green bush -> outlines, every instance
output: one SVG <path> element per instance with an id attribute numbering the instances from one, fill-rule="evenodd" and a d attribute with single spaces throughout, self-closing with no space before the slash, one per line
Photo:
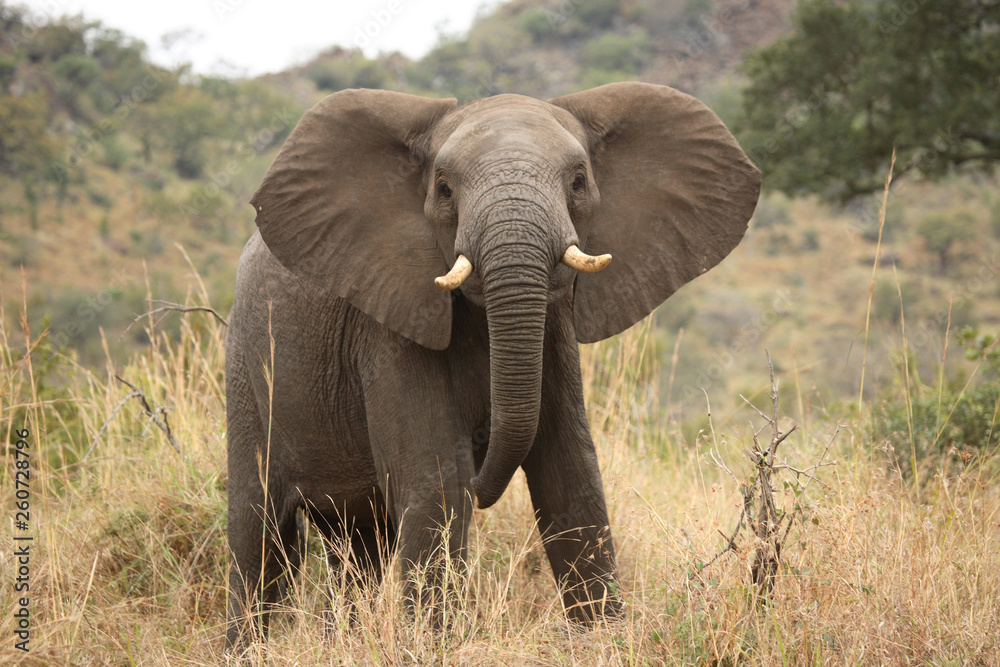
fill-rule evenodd
<path id="1" fill-rule="evenodd" d="M 36 266 L 42 254 L 42 247 L 32 234 L 15 233 L 5 237 L 3 243 L 8 249 L 8 255 L 9 265 L 15 268 Z"/>
<path id="2" fill-rule="evenodd" d="M 968 358 L 979 366 L 971 384 L 967 380 L 977 366 L 968 367 L 963 376 L 953 378 L 940 387 L 924 385 L 916 371 L 916 357 L 910 350 L 908 382 L 904 381 L 903 356 L 897 355 L 895 384 L 884 392 L 872 417 L 872 439 L 875 444 L 887 443 L 891 459 L 906 477 L 912 479 L 931 472 L 940 465 L 961 464 L 977 456 L 990 456 L 1000 444 L 1000 427 L 998 411 L 1000 407 L 1000 351 L 995 344 L 996 336 L 980 334 L 977 329 L 965 328 L 957 337 Z"/>
<path id="3" fill-rule="evenodd" d="M 174 147 L 175 154 L 173 164 L 174 168 L 179 176 L 186 179 L 195 179 L 202 176 L 207 162 L 207 158 L 201 145 L 195 140 L 190 140 L 179 144 Z"/>
<path id="4" fill-rule="evenodd" d="M 31 62 L 56 61 L 68 54 L 82 54 L 86 52 L 86 42 L 84 38 L 84 28 L 81 17 L 62 18 L 58 23 L 50 23 L 39 28 L 32 38 L 25 44 L 25 53 Z"/>
<path id="5" fill-rule="evenodd" d="M 469 34 L 468 39 L 470 52 L 489 65 L 494 71 L 505 72 L 510 70 L 531 45 L 532 37 L 517 20 L 494 20 L 488 23 L 474 25 Z"/>
<path id="6" fill-rule="evenodd" d="M 812 252 L 820 249 L 820 236 L 818 231 L 814 229 L 807 229 L 803 231 L 800 249 L 806 252 Z"/>
<path id="7" fill-rule="evenodd" d="M 388 74 L 379 61 L 371 60 L 361 57 L 356 57 L 352 59 L 336 58 L 314 62 L 306 71 L 306 75 L 320 90 L 336 91 L 351 88 L 382 88 L 388 78 Z"/>
<path id="8" fill-rule="evenodd" d="M 16 72 L 17 64 L 14 58 L 2 55 L 0 55 L 0 93 L 6 92 L 7 88 L 12 81 Z"/>
<path id="9" fill-rule="evenodd" d="M 691 22 L 695 21 L 702 16 L 712 11 L 714 2 L 711 0 L 686 0 L 684 6 L 682 15 L 684 19 Z"/>
<path id="10" fill-rule="evenodd" d="M 787 226 L 791 224 L 790 206 L 787 199 L 778 195 L 764 195 L 759 201 L 753 215 L 753 227 L 757 229 L 770 229 Z"/>
<path id="11" fill-rule="evenodd" d="M 117 172 L 123 168 L 129 159 L 130 153 L 128 149 L 116 134 L 106 134 L 100 141 L 102 152 L 101 163 Z"/>
<path id="12" fill-rule="evenodd" d="M 111 207 L 113 203 L 111 199 L 105 192 L 94 189 L 88 189 L 87 191 L 88 199 L 96 206 L 106 209 Z"/>
<path id="13" fill-rule="evenodd" d="M 627 81 L 631 81 L 635 79 L 635 75 L 631 73 L 622 71 L 608 71 L 596 69 L 586 71 L 582 74 L 579 89 L 585 90 L 610 83 Z"/>
<path id="14" fill-rule="evenodd" d="M 872 314 L 875 319 L 894 325 L 900 325 L 903 314 L 909 314 L 912 322 L 913 313 L 912 308 L 920 301 L 921 293 L 918 287 L 907 281 L 903 281 L 898 286 L 895 282 L 883 281 L 876 284 L 872 299 Z M 902 300 L 903 310 L 901 314 L 900 306 L 900 294 L 902 294 Z"/>
<path id="15" fill-rule="evenodd" d="M 554 32 L 555 26 L 559 16 L 542 8 L 534 8 L 520 14 L 517 19 L 521 29 L 531 35 L 534 41 L 538 42 L 543 40 Z"/>
<path id="16" fill-rule="evenodd" d="M 904 208 L 902 203 L 897 197 L 887 203 L 884 222 L 881 226 L 881 239 L 883 243 L 892 241 L 901 229 L 904 221 L 903 214 Z M 879 239 L 880 225 L 877 217 L 872 216 L 864 225 L 861 232 L 861 237 L 868 242 L 877 243 Z"/>
<path id="17" fill-rule="evenodd" d="M 954 249 L 956 245 L 976 238 L 976 219 L 969 211 L 961 210 L 949 213 L 943 212 L 933 213 L 926 216 L 917 227 L 917 232 L 924 240 L 928 250 L 938 257 L 940 273 L 944 273 L 951 265 L 955 257 Z"/>
<path id="18" fill-rule="evenodd" d="M 619 0 L 580 0 L 574 3 L 579 19 L 587 26 L 592 29 L 598 29 L 610 27 L 619 10 Z"/>
<path id="19" fill-rule="evenodd" d="M 67 54 L 60 57 L 51 67 L 53 74 L 66 80 L 78 87 L 84 88 L 100 77 L 101 68 L 98 62 L 89 56 L 77 54 Z"/>
<path id="20" fill-rule="evenodd" d="M 990 226 L 992 234 L 995 238 L 1000 238 L 1000 198 L 999 200 L 994 201 L 991 207 L 991 211 Z"/>
<path id="21" fill-rule="evenodd" d="M 623 35 L 608 33 L 592 39 L 582 46 L 580 57 L 581 63 L 585 68 L 598 70 L 637 73 L 648 60 L 651 54 L 652 46 L 649 34 L 643 29 L 639 29 L 629 35 Z"/>
<path id="22" fill-rule="evenodd" d="M 975 387 L 961 396 L 953 389 L 944 390 L 940 398 L 930 387 L 923 387 L 912 396 L 907 417 L 907 405 L 897 399 L 883 400 L 874 426 L 874 442 L 889 442 L 892 446 L 892 458 L 906 477 L 912 478 L 915 465 L 918 475 L 947 460 L 958 462 L 980 453 L 988 453 L 1000 443 L 1000 434 L 996 420 L 996 409 L 1000 395 L 1000 387 L 995 385 Z"/>

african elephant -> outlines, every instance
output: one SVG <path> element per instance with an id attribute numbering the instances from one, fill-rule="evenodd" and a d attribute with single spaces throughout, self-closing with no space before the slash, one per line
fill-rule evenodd
<path id="1" fill-rule="evenodd" d="M 301 117 L 252 199 L 258 229 L 241 254 L 226 349 L 228 440 L 228 537 L 232 557 L 227 647 L 244 643 L 251 619 L 267 627 L 267 607 L 276 601 L 279 573 L 298 564 L 296 510 L 302 507 L 325 535 L 350 540 L 357 563 L 376 581 L 380 576 L 379 534 L 396 551 L 404 576 L 441 548 L 440 525 L 451 521 L 446 553 L 461 562 L 474 504 L 486 509 L 498 501 L 518 467 L 524 470 L 544 545 L 570 618 L 586 622 L 619 611 L 615 560 L 601 478 L 583 402 L 578 345 L 610 337 L 640 320 L 680 287 L 718 263 L 739 243 L 756 204 L 761 176 L 720 120 L 698 100 L 669 87 L 622 82 L 545 101 L 504 94 L 463 104 L 379 90 L 346 90 L 330 95 Z"/>

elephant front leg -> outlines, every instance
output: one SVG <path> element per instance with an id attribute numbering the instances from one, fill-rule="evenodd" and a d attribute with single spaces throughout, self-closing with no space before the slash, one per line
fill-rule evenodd
<path id="1" fill-rule="evenodd" d="M 601 475 L 584 408 L 577 342 L 569 324 L 570 319 L 558 304 L 550 307 L 544 355 L 542 406 L 538 434 L 523 464 L 541 536 L 569 617 L 576 621 L 588 623 L 604 617 L 621 615 L 623 607 L 617 588 L 617 570 Z"/>
<path id="2" fill-rule="evenodd" d="M 587 623 L 609 616 L 618 616 L 623 608 L 618 594 L 615 555 L 597 460 L 588 433 L 586 439 L 552 433 L 540 433 L 529 456 L 523 464 L 541 536 L 568 615 L 572 620 Z"/>
<path id="3" fill-rule="evenodd" d="M 450 385 L 444 372 L 431 363 L 410 359 L 382 377 L 372 379 L 366 389 L 366 406 L 373 457 L 397 536 L 396 549 L 410 607 L 429 610 L 436 623 L 440 622 L 446 601 L 462 577 L 467 547 L 467 535 L 473 512 L 471 481 L 474 471 L 470 424 L 465 423 L 448 390 Z"/>

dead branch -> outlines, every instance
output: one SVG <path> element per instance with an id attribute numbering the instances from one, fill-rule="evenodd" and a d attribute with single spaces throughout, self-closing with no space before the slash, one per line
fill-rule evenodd
<path id="1" fill-rule="evenodd" d="M 839 434 L 845 427 L 842 425 L 838 425 L 819 458 L 816 464 L 805 469 L 807 471 L 814 470 L 824 466 L 837 465 L 836 461 L 824 463 L 823 461 L 829 449 Z M 802 511 L 800 503 L 796 503 L 795 507 L 792 512 L 788 515 L 789 519 L 788 523 L 780 541 L 782 545 L 787 538 L 797 515 L 801 515 Z M 786 466 L 794 472 L 800 474 L 804 474 L 808 479 L 801 489 L 800 494 L 804 493 L 815 477 L 803 471 L 799 471 L 789 466 Z"/>
<path id="2" fill-rule="evenodd" d="M 108 426 L 115 416 L 128 401 L 134 398 L 139 400 L 144 412 L 149 418 L 151 423 L 156 425 L 166 436 L 169 442 L 178 454 L 182 454 L 181 449 L 173 434 L 169 425 L 166 408 L 160 406 L 152 408 L 144 393 L 134 385 L 116 374 L 115 378 L 133 391 L 119 402 L 102 425 L 97 435 L 88 450 L 82 458 L 81 462 L 86 460 L 90 455 Z M 162 415 L 162 422 L 159 416 Z"/>
<path id="3" fill-rule="evenodd" d="M 779 407 L 779 396 L 778 385 L 769 353 L 765 350 L 770 375 L 770 395 L 772 402 L 772 415 L 768 416 L 754 406 L 755 410 L 767 421 L 771 428 L 772 435 L 767 449 L 762 449 L 756 435 L 753 437 L 756 459 L 757 475 L 756 480 L 760 490 L 760 509 L 757 516 L 755 533 L 757 538 L 757 547 L 751 569 L 753 580 L 762 594 L 769 594 L 773 587 L 773 581 L 779 564 L 782 544 L 779 540 L 775 539 L 781 523 L 774 500 L 771 478 L 775 471 L 773 467 L 778 446 L 796 429 L 795 425 L 785 433 L 781 432 L 778 425 Z"/>
<path id="4" fill-rule="evenodd" d="M 808 478 L 798 491 L 798 495 L 805 491 L 815 477 L 814 471 L 825 466 L 836 465 L 836 461 L 826 462 L 825 458 L 842 427 L 838 426 L 817 462 L 811 466 L 799 469 L 777 456 L 778 447 L 799 427 L 793 425 L 783 433 L 779 427 L 779 385 L 769 353 L 765 351 L 769 370 L 770 383 L 771 413 L 767 414 L 742 395 L 743 400 L 765 423 L 758 429 L 751 421 L 750 428 L 752 447 L 744 450 L 755 471 L 749 483 L 739 483 L 735 475 L 723 461 L 716 442 L 710 453 L 713 463 L 737 482 L 743 498 L 743 508 L 732 535 L 720 534 L 726 541 L 722 550 L 706 564 L 698 568 L 699 572 L 710 566 L 726 553 L 738 551 L 737 538 L 746 521 L 747 527 L 752 530 L 754 538 L 751 578 L 765 601 L 773 588 L 775 575 L 781 562 L 781 553 L 784 543 L 795 520 L 802 512 L 802 505 L 797 501 L 791 511 L 779 511 L 773 489 L 772 478 L 786 470 L 798 476 L 804 476 Z M 771 434 L 765 446 L 760 436 L 770 427 Z M 755 496 L 760 502 L 755 516 L 753 507 Z M 785 531 L 781 531 L 784 522 Z"/>
<path id="5" fill-rule="evenodd" d="M 206 306 L 188 306 L 160 300 L 153 300 L 152 303 L 162 303 L 163 305 L 152 310 L 135 317 L 124 330 L 122 335 L 128 332 L 132 326 L 144 318 L 158 315 L 162 313 L 174 311 L 185 313 L 194 312 L 207 312 L 211 314 L 224 326 L 228 327 L 228 322 L 213 308 Z"/>
<path id="6" fill-rule="evenodd" d="M 86 460 L 91 454 L 104 432 L 115 416 L 120 410 L 130 399 L 138 397 L 140 394 L 137 392 L 132 392 L 121 400 L 116 406 L 108 417 L 104 422 L 98 432 L 90 447 L 81 460 L 81 462 Z"/>

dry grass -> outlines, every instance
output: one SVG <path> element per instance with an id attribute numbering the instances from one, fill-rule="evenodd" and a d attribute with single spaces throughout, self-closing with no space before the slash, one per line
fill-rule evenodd
<path id="1" fill-rule="evenodd" d="M 586 631 L 567 625 L 536 533 L 525 483 L 517 479 L 496 509 L 476 514 L 466 595 L 448 610 L 449 630 L 440 633 L 403 611 L 400 583 L 391 577 L 359 610 L 356 624 L 346 622 L 349 603 L 341 590 L 333 601 L 339 631 L 325 638 L 322 619 L 328 570 L 313 537 L 306 567 L 267 643 L 254 648 L 277 664 L 617 665 L 622 664 L 1000 664 L 996 628 L 1000 626 L 1000 504 L 996 479 L 975 468 L 941 474 L 916 492 L 885 464 L 886 455 L 854 432 L 842 434 L 830 455 L 840 463 L 824 469 L 802 498 L 806 517 L 790 533 L 770 601 L 759 600 L 748 574 L 754 546 L 741 536 L 736 551 L 701 569 L 726 544 L 742 502 L 734 481 L 711 463 L 707 441 L 692 449 L 677 445 L 676 426 L 663 421 L 657 387 L 660 370 L 645 352 L 650 333 L 646 324 L 603 344 L 583 348 L 584 375 L 592 427 L 602 463 L 628 609 L 625 619 Z M 188 315 L 177 341 L 152 332 L 153 345 L 125 367 L 96 375 L 35 345 L 34 333 L 13 338 L 21 305 L 7 300 L 0 341 L 3 369 L 0 378 L 0 428 L 12 443 L 14 429 L 31 429 L 31 652 L 14 649 L 12 613 L 0 615 L 0 664 L 92 664 L 219 665 L 225 617 L 225 437 L 222 327 L 208 317 Z M 184 450 L 178 457 L 134 403 L 125 404 L 86 460 L 79 460 L 127 390 L 111 378 L 115 370 L 142 389 L 154 405 L 172 406 L 168 419 Z M 809 465 L 822 452 L 835 426 L 816 422 L 784 443 L 785 458 Z M 714 424 L 721 453 L 740 476 L 752 472 L 743 455 L 749 411 L 735 423 Z M 2 609 L 14 610 L 15 563 L 7 540 L 0 568 Z M 13 519 L 13 455 L 9 452 L 0 481 L 0 500 Z M 779 506 L 792 507 L 792 493 L 778 489 Z"/>

